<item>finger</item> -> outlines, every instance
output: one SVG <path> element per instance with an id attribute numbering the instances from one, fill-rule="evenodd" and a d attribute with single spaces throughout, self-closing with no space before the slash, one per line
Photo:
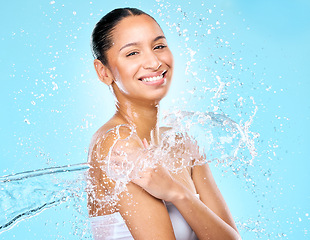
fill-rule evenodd
<path id="1" fill-rule="evenodd" d="M 143 188 L 146 186 L 147 179 L 143 177 L 139 177 L 141 178 L 136 178 L 131 180 L 131 182 L 132 182 L 137 185 Z"/>
<path id="2" fill-rule="evenodd" d="M 149 147 L 149 145 L 146 139 L 144 138 L 142 142 L 143 142 L 144 147 L 147 148 Z"/>

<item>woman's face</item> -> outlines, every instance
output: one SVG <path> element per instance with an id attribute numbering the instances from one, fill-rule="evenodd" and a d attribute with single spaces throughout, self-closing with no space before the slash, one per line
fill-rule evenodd
<path id="1" fill-rule="evenodd" d="M 158 101 L 165 96 L 169 88 L 171 82 L 173 70 L 173 55 L 168 47 L 166 39 L 159 25 L 150 17 L 146 15 L 132 16 L 122 19 L 113 32 L 113 46 L 107 52 L 107 56 L 109 68 L 114 78 L 112 85 L 115 93 L 119 93 L 124 95 L 128 98 L 139 100 L 143 100 Z"/>

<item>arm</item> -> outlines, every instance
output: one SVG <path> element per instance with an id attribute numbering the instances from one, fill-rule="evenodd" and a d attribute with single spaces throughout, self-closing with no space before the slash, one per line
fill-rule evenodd
<path id="1" fill-rule="evenodd" d="M 166 208 L 162 201 L 152 196 L 137 185 L 133 183 L 128 183 L 126 187 L 126 191 L 122 192 L 118 197 L 116 204 L 111 202 L 104 201 L 115 194 L 115 182 L 109 178 L 104 170 L 105 168 L 102 158 L 106 158 L 115 141 L 115 137 L 110 131 L 110 136 L 106 137 L 102 143 L 91 150 L 90 161 L 89 160 L 90 168 L 88 174 L 88 207 L 90 216 L 97 216 L 109 214 L 119 211 L 128 227 L 132 235 L 136 239 L 161 239 L 166 240 L 175 239 L 171 222 Z"/>
<path id="2" fill-rule="evenodd" d="M 196 189 L 199 194 L 201 201 L 196 198 L 185 190 L 181 191 L 182 192 L 171 201 L 176 206 L 200 239 L 241 239 L 233 219 L 223 197 L 218 189 L 214 180 L 208 164 L 193 167 L 193 171 L 192 176 Z"/>
<path id="3" fill-rule="evenodd" d="M 152 196 L 137 185 L 133 183 L 129 183 L 127 186 L 128 191 L 123 193 L 120 199 L 118 206 L 119 210 L 129 229 L 134 239 L 140 239 L 142 240 L 147 239 L 170 240 L 176 239 L 175 238 L 172 225 L 170 219 L 169 215 L 165 206 L 161 200 L 156 198 Z"/>
<path id="4" fill-rule="evenodd" d="M 142 187 L 147 191 L 154 196 L 171 202 L 175 205 L 196 234 L 199 239 L 240 239 L 237 229 L 226 204 L 220 192 L 217 187 L 207 164 L 193 167 L 193 175 L 192 177 L 197 190 L 202 200 L 197 199 L 194 194 L 172 178 L 167 170 L 159 166 L 155 169 L 150 169 L 142 174 L 140 179 L 133 180 L 134 182 Z"/>

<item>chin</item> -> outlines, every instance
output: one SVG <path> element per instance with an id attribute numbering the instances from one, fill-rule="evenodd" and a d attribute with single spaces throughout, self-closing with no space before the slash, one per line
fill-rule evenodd
<path id="1" fill-rule="evenodd" d="M 168 90 L 164 92 L 166 93 L 163 93 L 157 96 L 152 96 L 154 97 L 149 98 L 149 100 L 155 102 L 156 104 L 160 104 L 158 103 L 163 99 L 164 99 L 168 92 L 168 91 Z"/>

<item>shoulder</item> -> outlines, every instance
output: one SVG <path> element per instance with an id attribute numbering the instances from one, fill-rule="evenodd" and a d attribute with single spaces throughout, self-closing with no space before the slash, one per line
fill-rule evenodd
<path id="1" fill-rule="evenodd" d="M 204 149 L 199 147 L 197 140 L 192 136 L 185 131 L 181 131 L 172 127 L 161 127 L 160 129 L 160 133 L 162 144 L 169 146 L 170 149 L 176 151 L 183 154 L 184 159 L 185 155 L 191 159 L 192 159 L 192 164 L 198 165 L 198 164 L 206 162 L 205 160 L 205 156 Z"/>
<path id="2" fill-rule="evenodd" d="M 107 174 L 107 176 L 111 177 L 109 173 L 112 168 L 119 168 L 119 164 L 120 165 L 124 166 L 124 158 L 128 158 L 139 148 L 141 149 L 143 146 L 142 142 L 139 138 L 134 127 L 128 124 L 118 123 L 114 123 L 109 122 L 97 130 L 97 131 L 93 136 L 89 149 L 88 160 L 89 166 Z M 118 169 L 119 172 L 122 169 Z"/>
<path id="3" fill-rule="evenodd" d="M 129 151 L 135 148 L 140 148 L 143 146 L 142 142 L 138 136 L 134 127 L 128 124 L 119 124 L 117 125 L 105 125 L 100 128 L 93 136 L 89 148 L 89 162 L 94 160 L 98 160 L 98 154 L 100 154 L 100 159 L 105 158 L 112 150 L 114 153 L 118 150 L 123 149 L 123 151 Z M 97 154 L 95 159 L 93 153 Z"/>
<path id="4" fill-rule="evenodd" d="M 93 158 L 91 154 L 97 151 L 99 151 L 101 154 L 106 155 L 107 153 L 113 145 L 114 143 L 120 139 L 125 139 L 127 138 L 134 133 L 135 130 L 134 127 L 125 122 L 118 117 L 114 116 L 96 131 L 92 137 L 89 147 L 89 158 L 88 160 L 89 162 L 93 160 Z"/>
<path id="5" fill-rule="evenodd" d="M 87 189 L 89 200 L 88 202 L 90 215 L 105 215 L 106 213 L 110 213 L 114 211 L 117 198 L 115 191 L 117 177 L 122 175 L 121 169 L 126 166 L 122 162 L 124 154 L 119 153 L 122 151 L 128 153 L 132 149 L 136 148 L 139 142 L 135 133 L 135 129 L 131 126 L 118 121 L 108 121 L 106 124 L 99 128 L 93 136 L 89 147 L 88 160 L 89 168 L 87 174 Z"/>
<path id="6" fill-rule="evenodd" d="M 93 135 L 89 146 L 89 153 L 90 153 L 95 145 L 99 142 L 103 140 L 112 140 L 113 133 L 116 133 L 116 129 L 120 124 L 115 123 L 111 123 L 110 121 L 101 126 Z"/>

